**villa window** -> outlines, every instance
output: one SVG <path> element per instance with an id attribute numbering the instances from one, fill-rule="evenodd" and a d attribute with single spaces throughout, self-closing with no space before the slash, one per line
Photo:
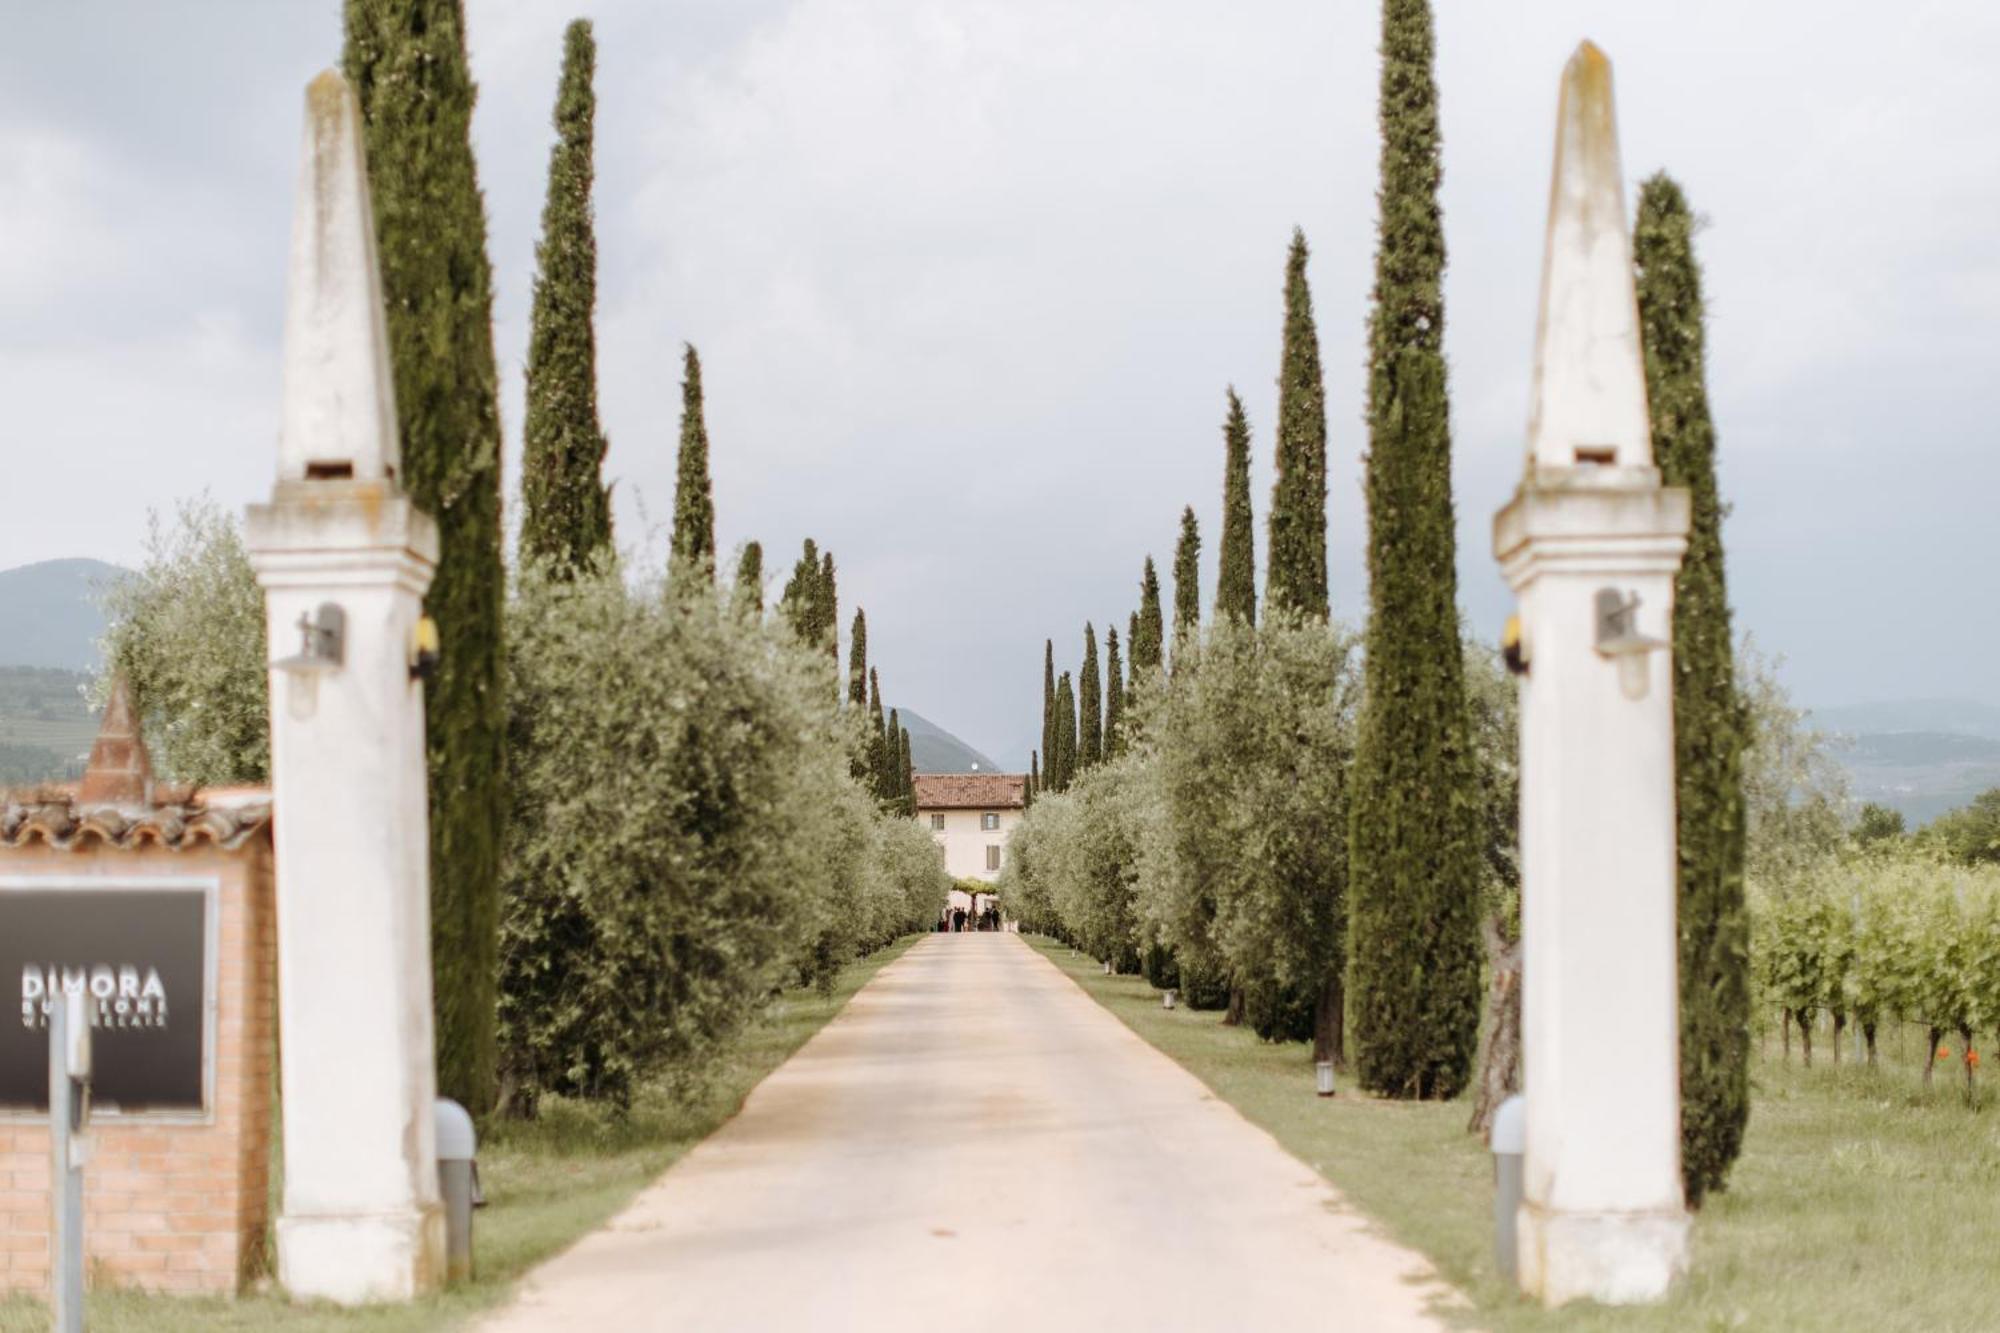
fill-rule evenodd
<path id="1" fill-rule="evenodd" d="M 945 815 L 941 813 L 935 813 L 931 815 L 931 826 L 934 831 L 943 831 L 946 826 Z"/>
<path id="2" fill-rule="evenodd" d="M 986 850 L 986 870 L 991 871 L 998 871 L 1001 867 L 1002 848 L 997 845 L 987 845 Z"/>
<path id="3" fill-rule="evenodd" d="M 982 813 L 982 831 L 997 831 L 1000 826 L 1000 817 L 998 813 L 992 812 Z"/>

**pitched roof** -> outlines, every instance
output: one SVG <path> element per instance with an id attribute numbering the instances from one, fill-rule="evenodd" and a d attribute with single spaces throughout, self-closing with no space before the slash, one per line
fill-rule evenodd
<path id="1" fill-rule="evenodd" d="M 1025 775 L 979 774 L 918 774 L 913 777 L 915 804 L 918 810 L 1020 808 L 1024 805 Z"/>

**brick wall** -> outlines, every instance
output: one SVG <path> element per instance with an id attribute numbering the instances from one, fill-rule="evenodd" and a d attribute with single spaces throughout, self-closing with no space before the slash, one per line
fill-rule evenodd
<path id="1" fill-rule="evenodd" d="M 215 875 L 219 881 L 215 1089 L 212 1124 L 182 1124 L 106 1119 L 93 1122 L 94 1156 L 85 1169 L 86 1261 L 92 1283 L 172 1291 L 233 1292 L 265 1268 L 276 1057 L 276 959 L 270 842 L 267 829 L 233 852 L 207 845 L 178 851 L 150 846 L 127 850 L 98 845 L 65 851 L 42 846 L 0 850 L 0 873 L 116 876 Z M 0 1120 L 0 1290 L 46 1289 L 49 1267 L 49 1147 L 46 1127 Z"/>

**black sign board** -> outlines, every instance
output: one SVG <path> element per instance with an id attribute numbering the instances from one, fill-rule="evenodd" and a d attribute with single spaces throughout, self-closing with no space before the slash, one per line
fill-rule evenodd
<path id="1" fill-rule="evenodd" d="M 178 884 L 171 887 L 0 887 L 0 986 L 9 997 L 0 1030 L 0 1113 L 46 1111 L 48 1096 L 47 1005 L 66 988 L 83 988 L 93 1023 L 93 1108 L 105 1112 L 191 1114 L 205 1110 L 210 890 Z"/>

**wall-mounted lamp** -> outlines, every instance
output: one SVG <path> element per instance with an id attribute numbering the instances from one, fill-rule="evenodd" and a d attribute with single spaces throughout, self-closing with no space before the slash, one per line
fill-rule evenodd
<path id="1" fill-rule="evenodd" d="M 1625 594 L 1614 588 L 1600 588 L 1595 597 L 1596 618 L 1595 649 L 1601 656 L 1617 661 L 1621 688 L 1626 697 L 1636 700 L 1645 697 L 1648 690 L 1649 668 L 1647 658 L 1650 653 L 1671 648 L 1667 641 L 1640 634 L 1636 628 L 1636 613 L 1641 601 L 1637 593 Z"/>
<path id="2" fill-rule="evenodd" d="M 1528 657 L 1519 616 L 1515 615 L 1508 618 L 1504 627 L 1500 645 L 1503 662 L 1510 674 L 1519 676 L 1527 674 L 1529 667 Z"/>
<path id="3" fill-rule="evenodd" d="M 430 683 L 435 677 L 440 660 L 439 636 L 435 621 L 426 614 L 413 625 L 409 671 L 411 679 Z"/>
<path id="4" fill-rule="evenodd" d="M 345 616 L 341 607 L 332 603 L 322 603 L 312 615 L 302 613 L 295 625 L 301 633 L 301 649 L 293 656 L 281 659 L 273 664 L 277 669 L 296 675 L 308 675 L 339 668 L 344 663 L 344 642 Z"/>

